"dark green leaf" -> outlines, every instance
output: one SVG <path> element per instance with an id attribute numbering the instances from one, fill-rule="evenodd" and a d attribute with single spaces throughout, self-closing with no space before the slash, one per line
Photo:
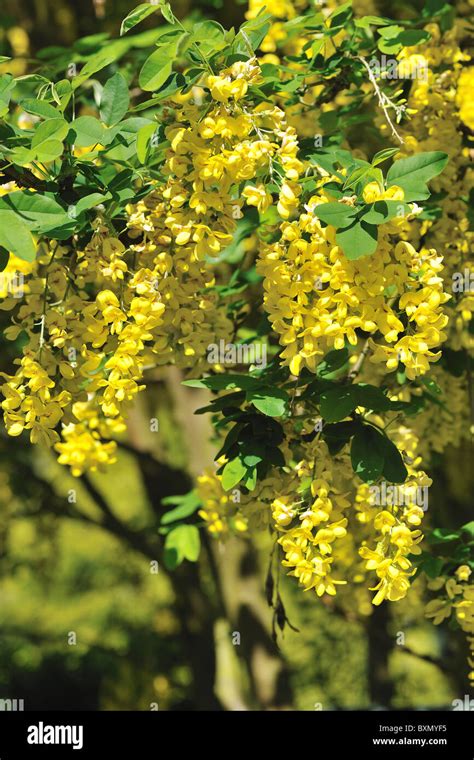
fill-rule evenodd
<path id="1" fill-rule="evenodd" d="M 351 459 L 354 472 L 365 482 L 372 483 L 378 479 L 382 473 L 384 462 L 384 456 L 380 450 L 379 441 L 380 435 L 370 426 L 365 425 L 357 430 L 352 440 L 351 449 Z"/>
<path id="2" fill-rule="evenodd" d="M 357 405 L 355 394 L 351 386 L 340 386 L 321 393 L 320 409 L 323 419 L 330 423 L 340 421 L 344 419 L 352 413 Z"/>
<path id="3" fill-rule="evenodd" d="M 326 378 L 330 378 L 330 376 L 337 374 L 339 370 L 345 368 L 349 359 L 349 351 L 344 347 L 343 349 L 335 349 L 328 352 L 317 368 L 316 373 L 319 377 Z"/>
<path id="4" fill-rule="evenodd" d="M 200 379 L 195 379 L 183 381 L 183 385 L 199 388 L 208 388 L 212 390 L 237 389 L 235 388 L 246 389 L 252 389 L 258 386 L 258 380 L 255 378 L 249 377 L 245 375 L 231 374 L 224 374 Z"/>
<path id="5" fill-rule="evenodd" d="M 378 446 L 384 457 L 383 474 L 386 480 L 392 483 L 404 483 L 408 475 L 408 472 L 404 463 L 401 453 L 392 441 L 384 435 L 378 433 Z"/>
<path id="6" fill-rule="evenodd" d="M 7 250 L 3 247 L 0 246 L 0 272 L 3 272 L 8 264 L 9 258 L 10 255 L 8 250 Z"/>

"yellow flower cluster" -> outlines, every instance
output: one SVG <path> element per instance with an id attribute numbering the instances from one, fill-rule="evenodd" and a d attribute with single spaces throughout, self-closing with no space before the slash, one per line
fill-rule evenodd
<path id="1" fill-rule="evenodd" d="M 474 68 L 471 67 L 462 71 L 459 77 L 456 96 L 456 103 L 459 108 L 459 117 L 464 124 L 474 131 L 474 98 L 473 94 L 474 88 Z"/>
<path id="2" fill-rule="evenodd" d="M 288 434 L 304 457 L 295 462 L 287 450 L 288 466 L 259 482 L 254 492 L 242 493 L 237 488 L 227 494 L 223 489 L 220 478 L 216 473 L 204 473 L 198 480 L 198 490 L 203 506 L 199 514 L 205 520 L 208 531 L 215 537 L 242 530 L 243 520 L 249 528 L 267 526 L 269 515 L 284 554 L 282 564 L 306 591 L 314 589 L 318 596 L 335 596 L 337 587 L 351 583 L 351 594 L 357 590 L 359 608 L 366 614 L 371 614 L 366 590 L 361 586 L 374 571 L 377 578 L 376 593 L 372 603 L 378 606 L 383 600 L 396 601 L 406 596 L 414 570 L 407 555 L 418 554 L 422 535 L 419 528 L 424 515 L 419 494 L 425 494 L 432 481 L 421 468 L 421 458 L 418 453 L 419 441 L 412 431 L 400 425 L 394 432 L 394 439 L 407 465 L 408 477 L 404 484 L 395 488 L 397 497 L 385 499 L 383 482 L 370 487 L 354 476 L 347 447 L 334 457 L 330 455 L 326 443 L 317 436 L 312 442 L 304 444 L 288 426 Z M 383 492 L 380 500 L 373 497 L 377 489 Z M 382 419 L 374 417 L 373 421 L 381 424 Z"/>
<path id="3" fill-rule="evenodd" d="M 263 211 L 272 203 L 272 196 L 263 189 L 262 180 L 272 175 L 276 159 L 285 172 L 279 203 L 280 212 L 290 214 L 299 192 L 297 182 L 301 165 L 296 157 L 297 145 L 293 130 L 285 125 L 283 110 L 264 104 L 250 110 L 244 101 L 249 84 L 259 80 L 259 69 L 255 61 L 237 62 L 218 76 L 208 77 L 207 83 L 214 100 L 205 108 L 186 97 L 176 114 L 177 120 L 166 128 L 166 136 L 171 145 L 165 168 L 169 178 L 165 186 L 159 188 L 131 211 L 129 226 L 131 233 L 143 236 L 131 249 L 139 255 L 142 265 L 134 275 L 133 283 L 143 288 L 146 282 L 152 283 L 166 306 L 160 330 L 155 330 L 153 350 L 159 363 L 175 362 L 196 372 L 205 367 L 203 360 L 208 345 L 218 336 L 226 340 L 232 335 L 233 326 L 219 306 L 214 272 L 209 265 L 231 241 L 237 220 L 241 217 L 242 200 L 237 190 L 240 183 L 246 183 L 241 196 L 245 201 Z"/>
<path id="4" fill-rule="evenodd" d="M 474 101 L 472 93 L 474 72 L 472 67 L 464 68 L 470 57 L 460 50 L 459 42 L 465 35 L 465 21 L 457 19 L 453 28 L 443 33 L 435 23 L 426 26 L 432 39 L 414 48 L 403 49 L 400 66 L 414 58 L 418 59 L 418 68 L 427 75 L 413 80 L 407 104 L 413 116 L 401 130 L 403 140 L 402 153 L 408 155 L 422 151 L 443 151 L 449 154 L 449 161 L 444 172 L 433 181 L 433 189 L 441 195 L 440 205 L 442 212 L 439 218 L 422 221 L 418 232 L 417 225 L 412 225 L 411 239 L 422 234 L 428 245 L 443 253 L 445 268 L 443 273 L 445 290 L 454 296 L 448 306 L 449 322 L 448 345 L 455 350 L 474 348 L 474 338 L 469 328 L 474 310 L 474 289 L 470 287 L 474 279 L 474 262 L 472 256 L 474 234 L 469 228 L 465 199 L 473 185 L 472 149 L 463 145 L 465 127 L 472 128 Z M 461 287 L 452 287 L 457 277 L 461 281 Z M 382 132 L 386 131 L 386 125 L 381 125 Z"/>
<path id="5" fill-rule="evenodd" d="M 414 432 L 404 426 L 400 426 L 391 433 L 393 440 L 402 454 L 408 471 L 408 476 L 404 484 L 393 487 L 386 483 L 369 486 L 365 483 L 358 485 L 355 499 L 356 515 L 363 538 L 359 554 L 365 561 L 365 569 L 376 574 L 378 582 L 374 588 L 377 592 L 373 600 L 373 605 L 378 605 L 385 599 L 396 601 L 404 597 L 408 590 L 411 577 L 415 571 L 407 555 L 420 553 L 419 544 L 423 537 L 419 529 L 427 506 L 428 496 L 428 489 L 432 481 L 421 468 L 422 460 L 418 453 L 419 441 Z"/>
<path id="6" fill-rule="evenodd" d="M 74 475 L 114 460 L 115 443 L 106 440 L 124 429 L 124 418 L 142 387 L 145 367 L 174 363 L 197 374 L 208 368 L 207 347 L 218 339 L 230 340 L 235 328 L 217 291 L 215 269 L 220 253 L 231 242 L 244 201 L 264 212 L 274 199 L 263 187 L 273 175 L 276 162 L 283 175 L 278 207 L 281 216 L 288 217 L 297 204 L 299 175 L 302 166 L 297 157 L 298 146 L 294 130 L 286 125 L 284 112 L 270 103 L 256 106 L 247 98 L 249 87 L 260 81 L 260 69 L 255 59 L 236 62 L 217 75 L 208 76 L 204 83 L 209 91 L 176 96 L 165 132 L 169 145 L 163 170 L 165 181 L 129 211 L 128 231 L 132 244 L 127 248 L 105 217 L 96 217 L 91 239 L 83 249 L 57 244 L 50 248 L 42 243 L 21 300 L 8 293 L 0 308 L 13 311 L 12 325 L 5 334 L 12 341 L 22 332 L 28 337 L 18 372 L 5 377 L 3 406 L 6 428 L 12 436 L 29 429 L 31 441 L 55 446 L 61 463 L 70 465 Z M 87 403 L 93 415 L 78 417 L 76 402 Z"/>
<path id="7" fill-rule="evenodd" d="M 448 321 L 441 307 L 450 297 L 443 291 L 441 276 L 442 260 L 433 249 L 416 251 L 411 244 L 403 240 L 393 243 L 392 236 L 398 233 L 399 219 L 380 227 L 378 247 L 374 256 L 349 261 L 336 242 L 336 231 L 332 226 L 323 227 L 318 218 L 317 205 L 327 199 L 321 195 L 312 198 L 297 220 L 281 224 L 281 238 L 275 245 L 263 245 L 257 270 L 264 276 L 264 306 L 284 349 L 280 355 L 295 376 L 305 367 L 314 372 L 321 357 L 329 350 L 342 348 L 346 341 L 355 346 L 358 341 L 356 330 L 362 330 L 371 336 L 372 362 L 383 362 L 388 372 L 395 370 L 401 361 L 405 366 L 407 377 L 412 379 L 427 372 L 431 363 L 440 358 L 439 346 L 446 337 L 443 331 Z M 367 186 L 366 195 L 372 199 L 382 196 L 380 190 Z M 390 197 L 397 194 L 397 189 L 390 189 Z M 398 298 L 398 312 L 393 306 Z"/>
<path id="8" fill-rule="evenodd" d="M 310 479 L 311 502 L 305 505 L 296 492 L 297 482 L 287 495 L 282 495 L 272 501 L 272 514 L 277 530 L 284 533 L 278 540 L 283 549 L 285 557 L 282 562 L 283 566 L 291 568 L 289 574 L 296 577 L 305 590 L 314 589 L 317 595 L 321 596 L 326 593 L 332 596 L 336 595 L 336 586 L 348 582 L 341 579 L 336 579 L 333 574 L 334 547 L 338 540 L 345 536 L 348 521 L 344 511 L 351 505 L 346 495 L 336 485 L 338 472 L 329 456 L 326 444 L 319 440 L 307 453 L 307 457 L 296 465 L 295 470 L 298 479 Z"/>
<path id="9" fill-rule="evenodd" d="M 465 376 L 456 377 L 438 365 L 433 367 L 429 377 L 436 389 L 432 394 L 433 401 L 428 401 L 425 406 L 412 420 L 419 443 L 418 449 L 423 459 L 428 461 L 433 452 L 441 453 L 449 446 L 458 447 L 473 434 L 468 427 L 466 411 L 469 407 L 469 397 L 467 383 Z M 392 399 L 408 402 L 424 393 L 422 387 L 407 384 L 397 389 L 396 393 L 389 394 Z"/>
<path id="10" fill-rule="evenodd" d="M 435 591 L 443 591 L 443 595 L 427 603 L 425 611 L 426 617 L 431 619 L 433 623 L 437 625 L 450 618 L 453 613 L 460 627 L 466 635 L 470 653 L 468 659 L 469 669 L 469 678 L 474 686 L 474 586 L 471 580 L 472 570 L 468 565 L 461 565 L 456 570 L 453 577 L 441 577 L 429 582 L 428 587 Z"/>
<path id="11" fill-rule="evenodd" d="M 223 538 L 231 532 L 244 533 L 248 528 L 248 521 L 240 509 L 240 493 L 237 489 L 229 494 L 224 492 L 219 478 L 213 470 L 206 470 L 197 479 L 196 487 L 198 495 L 203 507 L 197 514 L 205 521 L 206 528 L 213 537 Z"/>

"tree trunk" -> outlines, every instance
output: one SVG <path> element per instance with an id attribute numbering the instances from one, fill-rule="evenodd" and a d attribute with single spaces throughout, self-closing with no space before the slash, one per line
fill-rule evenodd
<path id="1" fill-rule="evenodd" d="M 394 687 L 389 671 L 389 658 L 393 645 L 393 641 L 388 629 L 390 617 L 389 612 L 389 603 L 385 602 L 375 607 L 368 621 L 367 627 L 368 647 L 368 681 L 371 704 L 375 706 L 390 707 L 393 699 Z"/>

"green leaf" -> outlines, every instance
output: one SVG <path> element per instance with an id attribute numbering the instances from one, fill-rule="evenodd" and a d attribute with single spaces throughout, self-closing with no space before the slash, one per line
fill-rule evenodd
<path id="1" fill-rule="evenodd" d="M 129 96 L 127 83 L 121 74 L 117 72 L 105 84 L 102 95 L 100 107 L 100 114 L 101 118 L 108 126 L 112 126 L 120 121 L 127 112 L 129 103 Z"/>
<path id="2" fill-rule="evenodd" d="M 268 416 L 273 417 L 278 417 L 284 415 L 286 411 L 286 407 L 289 400 L 287 392 L 282 389 L 271 387 L 261 387 L 257 389 L 248 391 L 245 398 L 254 405 L 259 411 Z"/>
<path id="3" fill-rule="evenodd" d="M 55 139 L 54 139 L 43 142 L 40 148 L 36 149 L 36 158 L 42 162 L 50 162 L 55 160 L 61 156 L 63 152 L 63 143 Z"/>
<path id="4" fill-rule="evenodd" d="M 421 380 L 422 385 L 432 394 L 435 396 L 439 396 L 443 395 L 443 392 L 439 385 L 431 378 L 423 377 Z"/>
<path id="5" fill-rule="evenodd" d="M 377 247 L 378 236 L 377 227 L 364 221 L 359 222 L 355 221 L 351 226 L 338 231 L 336 235 L 336 242 L 342 249 L 346 257 L 350 260 L 355 260 L 364 256 L 373 254 Z"/>
<path id="6" fill-rule="evenodd" d="M 20 166 L 25 166 L 30 163 L 34 160 L 36 155 L 34 150 L 28 149 L 24 147 L 19 147 L 14 149 L 9 153 L 9 157 L 12 163 L 16 164 Z"/>
<path id="7" fill-rule="evenodd" d="M 347 442 L 355 433 L 360 426 L 360 422 L 353 420 L 349 421 L 341 422 L 334 424 L 328 424 L 324 426 L 323 431 L 324 438 L 330 441 L 340 441 Z"/>
<path id="8" fill-rule="evenodd" d="M 131 11 L 122 22 L 120 30 L 120 36 L 122 36 L 139 23 L 158 10 L 158 7 L 149 3 L 142 3 Z"/>
<path id="9" fill-rule="evenodd" d="M 244 445 L 241 448 L 239 457 L 247 468 L 253 468 L 265 459 L 265 447 L 257 441 L 246 441 Z"/>
<path id="10" fill-rule="evenodd" d="M 408 475 L 407 470 L 400 452 L 393 442 L 383 434 L 377 432 L 378 440 L 378 446 L 384 458 L 383 473 L 386 480 L 392 483 L 404 483 Z"/>
<path id="11" fill-rule="evenodd" d="M 222 487 L 227 491 L 233 489 L 242 479 L 247 473 L 247 468 L 246 466 L 239 457 L 227 462 L 223 470 L 221 478 Z"/>
<path id="12" fill-rule="evenodd" d="M 10 254 L 8 250 L 3 247 L 0 246 L 0 272 L 3 272 L 7 266 L 9 261 Z"/>
<path id="13" fill-rule="evenodd" d="M 22 259 L 29 262 L 34 261 L 36 254 L 35 246 L 28 226 L 17 216 L 15 212 L 10 210 L 0 209 L 0 245 L 10 252 Z"/>
<path id="14" fill-rule="evenodd" d="M 98 144 L 102 144 L 105 132 L 104 128 L 97 118 L 90 116 L 81 116 L 71 123 L 71 128 L 75 134 L 74 144 L 79 147 L 87 147 Z"/>
<path id="15" fill-rule="evenodd" d="M 424 30 L 407 29 L 398 34 L 397 41 L 404 47 L 409 47 L 417 45 L 430 39 L 431 37 L 430 33 Z"/>
<path id="16" fill-rule="evenodd" d="M 446 543 L 454 541 L 459 540 L 460 536 L 459 531 L 454 531 L 450 529 L 436 528 L 428 535 L 428 541 L 431 543 Z"/>
<path id="17" fill-rule="evenodd" d="M 371 26 L 382 26 L 390 24 L 392 20 L 381 17 L 372 15 L 368 15 L 363 17 L 359 19 L 355 19 L 355 25 L 360 28 L 367 28 Z"/>
<path id="18" fill-rule="evenodd" d="M 393 39 L 398 37 L 401 32 L 403 32 L 403 27 L 398 25 L 392 24 L 382 29 L 379 30 L 379 34 L 385 39 Z"/>
<path id="19" fill-rule="evenodd" d="M 343 203 L 332 202 L 317 205 L 313 212 L 315 216 L 327 224 L 334 226 L 335 228 L 344 227 L 352 223 L 353 219 L 358 214 L 358 209 L 347 205 Z"/>
<path id="20" fill-rule="evenodd" d="M 241 53 L 249 55 L 252 50 L 256 50 L 266 36 L 271 26 L 272 20 L 272 16 L 264 11 L 261 11 L 256 17 L 249 20 L 242 24 L 239 31 L 236 36 L 233 45 L 235 52 Z"/>
<path id="21" fill-rule="evenodd" d="M 402 187 L 405 192 L 405 201 L 426 200 L 429 196 L 429 192 L 426 184 L 433 178 L 441 173 L 444 169 L 448 161 L 448 156 L 445 152 L 436 151 L 430 152 L 422 153 L 396 161 L 389 170 L 387 176 L 387 183 L 394 184 Z"/>
<path id="22" fill-rule="evenodd" d="M 461 529 L 462 533 L 466 533 L 471 537 L 469 538 L 474 538 L 474 521 L 471 521 L 461 526 Z"/>
<path id="23" fill-rule="evenodd" d="M 41 116 L 48 119 L 62 118 L 60 112 L 50 104 L 42 100 L 31 99 L 27 99 L 20 102 L 21 108 L 28 113 Z"/>
<path id="24" fill-rule="evenodd" d="M 10 101 L 12 94 L 12 90 L 15 85 L 15 81 L 11 74 L 0 75 L 0 118 L 7 114 L 9 110 Z"/>
<path id="25" fill-rule="evenodd" d="M 165 542 L 165 563 L 168 568 L 173 569 L 185 559 L 194 562 L 198 560 L 200 549 L 200 538 L 198 528 L 194 525 L 178 525 L 167 534 Z"/>
<path id="26" fill-rule="evenodd" d="M 382 473 L 384 462 L 384 455 L 380 452 L 379 441 L 380 436 L 375 429 L 366 424 L 357 430 L 352 440 L 351 449 L 351 459 L 353 470 L 364 482 L 371 483 L 378 479 Z"/>
<path id="27" fill-rule="evenodd" d="M 137 135 L 137 144 L 136 142 L 137 157 L 141 164 L 145 164 L 149 144 L 152 137 L 158 130 L 158 123 L 152 123 L 144 126 L 140 129 Z"/>
<path id="28" fill-rule="evenodd" d="M 213 390 L 221 390 L 228 389 L 230 390 L 238 388 L 243 389 L 254 389 L 258 384 L 257 378 L 249 377 L 245 375 L 231 374 L 223 374 L 201 379 L 193 379 L 185 381 L 181 384 L 191 387 L 202 388 L 207 388 Z"/>
<path id="29" fill-rule="evenodd" d="M 380 151 L 375 154 L 371 162 L 372 166 L 376 166 L 388 159 L 399 153 L 399 148 L 388 148 Z"/>
<path id="30" fill-rule="evenodd" d="M 66 136 L 69 130 L 69 125 L 62 117 L 48 119 L 37 126 L 31 143 L 31 148 L 38 152 L 44 150 L 46 145 L 52 141 L 61 143 L 61 142 Z"/>
<path id="31" fill-rule="evenodd" d="M 243 479 L 242 483 L 249 491 L 253 491 L 256 486 L 257 482 L 257 468 L 255 467 L 247 470 L 247 476 Z"/>
<path id="32" fill-rule="evenodd" d="M 147 58 L 142 67 L 139 74 L 139 84 L 142 89 L 146 91 L 151 91 L 158 90 L 165 82 L 171 74 L 174 61 L 179 40 L 181 34 L 168 41 L 163 44 Z"/>
<path id="33" fill-rule="evenodd" d="M 345 190 L 350 187 L 355 188 L 359 191 L 359 185 L 365 186 L 364 185 L 373 180 L 382 186 L 383 180 L 382 170 L 364 161 L 363 165 L 351 172 L 345 181 L 342 189 Z"/>
<path id="34" fill-rule="evenodd" d="M 407 216 L 411 211 L 410 206 L 406 203 L 400 201 L 388 200 L 379 200 L 367 205 L 362 213 L 362 217 L 364 221 L 370 224 L 379 225 L 385 223 L 398 216 Z"/>
<path id="35" fill-rule="evenodd" d="M 191 491 L 183 496 L 176 496 L 166 497 L 161 500 L 161 503 L 165 506 L 172 505 L 176 505 L 175 508 L 165 513 L 161 519 L 161 525 L 167 525 L 178 520 L 181 520 L 194 514 L 201 505 L 201 502 L 196 491 Z"/>
<path id="36" fill-rule="evenodd" d="M 367 384 L 359 383 L 352 386 L 357 405 L 377 412 L 384 411 L 389 411 L 397 408 L 397 404 L 389 399 L 380 388 Z"/>
<path id="37" fill-rule="evenodd" d="M 172 95 L 185 87 L 187 83 L 186 78 L 179 72 L 172 72 L 161 87 L 155 92 L 154 96 L 144 103 L 141 103 L 131 110 L 135 112 L 145 110 L 158 104 L 163 100 L 170 97 Z"/>
<path id="38" fill-rule="evenodd" d="M 161 13 L 165 20 L 169 23 L 173 25 L 177 23 L 177 20 L 172 11 L 169 3 L 163 0 L 159 0 L 159 9 Z"/>
<path id="39" fill-rule="evenodd" d="M 209 56 L 223 49 L 227 46 L 226 33 L 224 28 L 216 21 L 210 20 L 206 20 L 195 25 L 193 29 L 192 41 L 198 45 L 202 53 Z"/>
<path id="40" fill-rule="evenodd" d="M 349 0 L 349 2 L 344 3 L 338 8 L 329 16 L 329 24 L 331 29 L 337 27 L 345 25 L 353 15 L 352 0 Z"/>
<path id="41" fill-rule="evenodd" d="M 130 48 L 130 42 L 127 40 L 116 40 L 113 42 L 109 42 L 97 53 L 90 58 L 77 76 L 72 79 L 72 86 L 74 90 L 82 84 L 93 75 L 107 66 L 113 63 L 125 53 Z"/>
<path id="42" fill-rule="evenodd" d="M 77 215 L 85 211 L 93 208 L 100 204 L 101 204 L 108 200 L 112 197 L 110 193 L 105 194 L 97 193 L 92 193 L 82 197 L 76 204 L 75 207 Z"/>
<path id="43" fill-rule="evenodd" d="M 340 386 L 322 392 L 320 398 L 320 409 L 321 415 L 326 422 L 332 423 L 341 421 L 351 414 L 357 406 L 357 400 L 353 388 L 349 386 Z"/>
<path id="44" fill-rule="evenodd" d="M 317 366 L 316 374 L 320 377 L 331 379 L 330 377 L 346 366 L 349 359 L 349 353 L 346 347 L 338 350 L 334 349 L 328 352 L 324 358 L 324 360 Z"/>
<path id="45" fill-rule="evenodd" d="M 63 226 L 70 228 L 73 226 L 73 221 L 62 206 L 56 201 L 52 195 L 46 195 L 36 192 L 24 190 L 11 193 L 0 198 L 0 209 L 11 209 L 25 224 L 32 231 L 39 234 L 49 234 L 53 231 Z"/>
<path id="46" fill-rule="evenodd" d="M 441 573 L 444 563 L 444 559 L 439 557 L 427 556 L 422 563 L 421 568 L 426 574 L 429 578 L 435 579 L 439 577 Z"/>

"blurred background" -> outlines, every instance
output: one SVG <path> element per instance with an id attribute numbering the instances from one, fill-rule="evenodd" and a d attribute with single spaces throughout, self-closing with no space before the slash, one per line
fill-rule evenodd
<path id="1" fill-rule="evenodd" d="M 150 710 L 287 708 L 305 710 L 387 707 L 450 707 L 452 699 L 468 694 L 465 638 L 456 630 L 441 630 L 423 619 L 422 581 L 417 579 L 407 600 L 364 612 L 327 606 L 311 594 L 303 594 L 291 580 L 283 579 L 281 590 L 289 620 L 297 631 L 287 626 L 275 645 L 271 632 L 271 612 L 264 596 L 270 544 L 264 535 L 256 542 L 231 538 L 224 547 L 207 538 L 198 564 L 185 563 L 172 573 L 165 569 L 158 527 L 164 497 L 189 491 L 193 480 L 214 458 L 206 420 L 192 412 L 207 399 L 200 392 L 181 386 L 179 373 L 173 369 L 160 372 L 140 400 L 130 419 L 128 443 L 120 448 L 118 463 L 105 474 L 74 479 L 48 453 L 0 433 L 0 698 L 25 699 L 25 709 Z M 16 74 L 24 73 L 38 52 L 45 47 L 70 46 L 85 36 L 106 33 L 116 37 L 121 21 L 137 3 L 128 0 L 0 0 L 0 54 L 15 57 Z M 468 451 L 448 450 L 436 467 L 431 508 L 436 524 L 457 526 L 469 519 L 473 478 Z M 227 1 L 191 2 L 172 2 L 175 15 L 209 16 L 229 27 L 244 21 L 245 4 Z M 376 10 L 383 15 L 412 14 L 417 3 L 376 3 Z M 0 370 L 10 372 L 14 356 L 11 342 L 1 340 Z M 159 419 L 159 434 L 149 433 L 149 419 Z M 374 3 L 360 3 L 364 12 L 374 12 Z M 152 16 L 140 29 L 151 28 L 157 19 Z"/>

